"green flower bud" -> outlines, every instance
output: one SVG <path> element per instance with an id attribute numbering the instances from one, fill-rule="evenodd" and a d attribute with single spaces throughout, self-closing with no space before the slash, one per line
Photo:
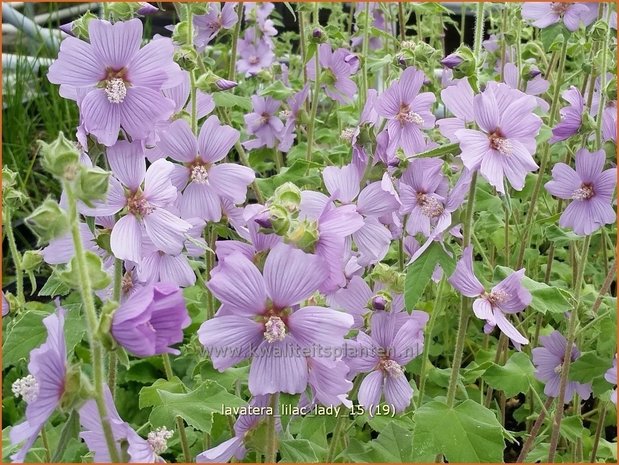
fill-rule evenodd
<path id="1" fill-rule="evenodd" d="M 454 66 L 447 66 L 452 69 L 454 78 L 470 77 L 476 75 L 477 67 L 477 62 L 471 49 L 465 45 L 461 45 L 452 55 L 458 58 L 458 64 L 453 59 L 450 63 Z"/>
<path id="2" fill-rule="evenodd" d="M 274 232 L 279 235 L 283 235 L 287 234 L 290 228 L 291 223 L 289 213 L 283 206 L 277 205 L 271 205 L 269 208 L 271 227 Z"/>
<path id="3" fill-rule="evenodd" d="M 113 18 L 117 20 L 128 20 L 132 18 L 139 8 L 139 5 L 136 3 L 122 2 L 110 2 L 107 6 L 109 14 Z"/>
<path id="4" fill-rule="evenodd" d="M 4 209 L 5 207 L 15 209 L 24 204 L 28 197 L 23 193 L 15 188 L 17 181 L 17 174 L 11 170 L 6 165 L 2 169 L 2 204 Z"/>
<path id="5" fill-rule="evenodd" d="M 589 32 L 587 36 L 598 42 L 604 41 L 608 33 L 609 25 L 603 20 L 598 20 L 590 27 Z"/>
<path id="6" fill-rule="evenodd" d="M 182 69 L 188 71 L 192 71 L 198 67 L 198 56 L 196 50 L 190 45 L 184 45 L 175 50 L 174 56 L 174 61 L 179 64 Z"/>
<path id="7" fill-rule="evenodd" d="M 25 220 L 29 228 L 38 236 L 41 243 L 47 242 L 66 233 L 69 229 L 68 219 L 65 213 L 60 207 L 58 203 L 50 198 L 48 198 L 29 216 Z"/>
<path id="8" fill-rule="evenodd" d="M 42 156 L 42 165 L 45 170 L 59 179 L 64 180 L 72 181 L 78 173 L 80 154 L 75 144 L 65 138 L 61 131 L 56 139 L 50 145 L 40 140 L 39 143 Z"/>
<path id="9" fill-rule="evenodd" d="M 22 267 L 24 271 L 29 272 L 36 271 L 39 267 L 43 261 L 43 257 L 42 253 L 38 250 L 28 250 L 23 254 L 22 259 Z"/>
<path id="10" fill-rule="evenodd" d="M 379 262 L 369 276 L 372 280 L 381 282 L 385 285 L 387 290 L 397 293 L 403 293 L 404 289 L 405 274 L 399 272 L 387 265 Z"/>
<path id="11" fill-rule="evenodd" d="M 103 345 L 110 351 L 119 348 L 111 333 L 111 328 L 113 319 L 113 315 L 119 305 L 116 301 L 107 301 L 103 306 L 101 312 L 101 317 L 97 334 Z"/>
<path id="12" fill-rule="evenodd" d="M 93 207 L 92 201 L 104 199 L 108 189 L 108 184 L 110 173 L 98 167 L 90 168 L 82 167 L 77 178 L 76 189 L 76 196 L 90 207 Z"/>
<path id="13" fill-rule="evenodd" d="M 182 44 L 187 44 L 187 39 L 188 25 L 187 21 L 179 21 L 176 25 L 172 34 L 172 39 L 174 43 L 184 45 Z M 193 45 L 192 43 L 187 45 Z"/>
<path id="14" fill-rule="evenodd" d="M 210 4 L 208 3 L 197 2 L 195 3 L 190 3 L 191 7 L 192 14 L 195 15 L 203 15 L 207 14 L 210 10 Z"/>
<path id="15" fill-rule="evenodd" d="M 301 201 L 301 191 L 298 186 L 291 182 L 287 182 L 275 189 L 273 196 L 273 204 L 284 207 L 287 211 L 292 212 L 297 211 Z"/>
<path id="16" fill-rule="evenodd" d="M 103 289 L 109 285 L 111 281 L 110 275 L 103 269 L 103 265 L 100 257 L 91 251 L 86 251 L 85 253 L 87 272 L 90 278 L 93 289 L 98 290 Z M 74 256 L 67 268 L 59 274 L 59 278 L 68 285 L 75 289 L 79 288 L 79 276 L 76 256 L 75 258 Z"/>
<path id="17" fill-rule="evenodd" d="M 88 40 L 89 38 L 89 34 L 88 25 L 93 19 L 97 19 L 96 15 L 90 12 L 87 12 L 79 18 L 75 20 L 71 23 L 71 31 L 74 36 L 81 39 Z"/>
<path id="18" fill-rule="evenodd" d="M 224 91 L 232 89 L 238 85 L 236 82 L 225 79 L 217 75 L 210 71 L 200 76 L 197 81 L 196 84 L 197 89 L 207 93 L 217 92 Z"/>
<path id="19" fill-rule="evenodd" d="M 102 230 L 96 235 L 95 242 L 97 246 L 111 254 L 112 254 L 111 249 L 111 230 Z"/>
<path id="20" fill-rule="evenodd" d="M 306 36 L 310 38 L 310 42 L 313 43 L 317 44 L 321 44 L 326 42 L 328 38 L 326 33 L 324 29 L 319 26 L 315 26 L 317 27 L 312 28 Z"/>
<path id="21" fill-rule="evenodd" d="M 295 246 L 308 253 L 313 253 L 314 248 L 319 238 L 319 235 L 316 222 L 300 221 L 293 225 L 288 235 L 284 239 L 286 243 L 294 244 Z"/>

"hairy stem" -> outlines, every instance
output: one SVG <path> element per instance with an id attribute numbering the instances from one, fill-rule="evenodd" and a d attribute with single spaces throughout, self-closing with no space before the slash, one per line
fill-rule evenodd
<path id="1" fill-rule="evenodd" d="M 79 226 L 79 215 L 77 209 L 77 199 L 71 182 L 65 181 L 64 188 L 67 198 L 69 218 L 77 268 L 77 274 L 80 293 L 86 318 L 88 338 L 91 352 L 91 358 L 93 366 L 94 389 L 95 399 L 100 417 L 105 439 L 112 462 L 120 462 L 119 456 L 107 413 L 107 409 L 104 398 L 104 385 L 105 381 L 104 370 L 104 363 L 102 347 L 96 334 L 98 327 L 98 317 L 96 312 L 91 281 L 86 261 L 86 257 Z"/>
<path id="2" fill-rule="evenodd" d="M 445 286 L 445 278 L 444 275 L 439 283 L 435 302 L 430 319 L 426 328 L 426 342 L 425 340 L 422 356 L 422 361 L 419 378 L 418 401 L 418 405 L 422 405 L 426 382 L 426 373 L 429 360 L 429 352 L 434 326 L 438 317 L 442 310 L 442 306 L 443 294 Z"/>
<path id="3" fill-rule="evenodd" d="M 179 415 L 175 419 L 179 435 L 181 446 L 183 453 L 184 458 L 184 462 L 191 462 L 191 454 L 183 420 Z M 168 380 L 171 380 L 174 376 L 169 357 L 167 353 L 162 354 L 162 359 L 165 373 Z"/>
<path id="4" fill-rule="evenodd" d="M 542 425 L 546 417 L 546 413 L 551 406 L 555 398 L 549 397 L 544 404 L 544 408 L 540 412 L 533 426 L 525 443 L 524 443 L 519 455 L 515 463 L 521 463 L 525 460 L 528 453 L 531 449 Z"/>
<path id="5" fill-rule="evenodd" d="M 5 207 L 3 212 L 4 226 L 15 270 L 15 274 L 17 298 L 20 309 L 22 308 L 25 303 L 25 299 L 23 281 L 22 257 L 17 247 L 12 226 L 12 213 L 9 207 Z"/>
<path id="6" fill-rule="evenodd" d="M 228 73 L 228 80 L 235 81 L 236 77 L 236 61 L 238 41 L 240 35 L 240 31 L 243 18 L 243 3 L 239 2 L 237 5 L 237 20 L 232 36 L 232 40 Z"/>
<path id="7" fill-rule="evenodd" d="M 266 446 L 265 463 L 275 463 L 278 449 L 278 438 L 276 428 L 276 420 L 277 416 L 276 413 L 278 409 L 278 394 L 271 394 L 270 399 L 270 405 L 272 413 L 271 415 L 267 415 L 266 421 L 267 425 L 267 435 Z"/>

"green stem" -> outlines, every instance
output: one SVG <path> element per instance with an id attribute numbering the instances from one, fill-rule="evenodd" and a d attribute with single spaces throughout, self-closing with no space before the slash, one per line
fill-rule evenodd
<path id="1" fill-rule="evenodd" d="M 596 460 L 596 457 L 600 439 L 604 428 L 604 422 L 606 414 L 607 408 L 606 403 L 602 403 L 599 413 L 598 423 L 597 423 L 591 455 L 590 462 L 595 464 Z"/>
<path id="2" fill-rule="evenodd" d="M 297 15 L 298 13 L 300 46 L 302 66 L 303 79 L 304 87 L 307 83 L 307 72 L 306 68 L 307 60 L 307 53 L 305 33 L 305 15 L 301 8 L 298 8 Z M 306 103 L 307 106 L 307 100 Z"/>
<path id="3" fill-rule="evenodd" d="M 278 438 L 276 428 L 276 422 L 278 406 L 278 394 L 271 394 L 270 399 L 270 405 L 272 413 L 271 415 L 267 415 L 266 419 L 267 435 L 266 444 L 265 463 L 275 463 L 278 447 Z"/>
<path id="4" fill-rule="evenodd" d="M 191 111 L 191 127 L 194 134 L 197 134 L 197 92 L 195 75 L 193 70 L 189 71 L 190 79 L 190 89 Z M 193 40 L 194 36 L 193 23 L 193 15 L 191 3 L 186 3 L 186 9 L 187 37 L 186 39 L 189 46 L 193 48 Z"/>
<path id="5" fill-rule="evenodd" d="M 215 264 L 215 255 L 212 251 L 215 249 L 216 233 L 214 227 L 208 227 L 207 229 L 208 231 L 206 240 L 211 251 L 206 251 L 206 280 L 210 279 L 210 274 Z M 215 314 L 215 306 L 214 297 L 209 289 L 207 297 L 207 319 L 213 318 Z"/>
<path id="6" fill-rule="evenodd" d="M 485 21 L 484 14 L 485 2 L 477 2 L 476 19 L 475 27 L 474 44 L 474 48 L 473 52 L 478 64 L 478 68 L 480 65 L 480 59 L 482 47 L 483 38 Z"/>
<path id="7" fill-rule="evenodd" d="M 315 77 L 311 108 L 311 112 L 307 134 L 307 153 L 306 158 L 310 163 L 312 159 L 313 144 L 314 142 L 314 129 L 317 112 L 319 91 L 321 78 L 320 65 L 318 57 L 318 49 L 316 49 L 315 56 Z M 308 169 L 309 171 L 309 164 Z"/>
<path id="8" fill-rule="evenodd" d="M 600 93 L 598 105 L 598 109 L 596 119 L 596 146 L 598 150 L 602 148 L 602 119 L 605 103 L 605 96 L 607 66 L 608 48 L 610 30 L 611 28 L 607 26 L 607 32 L 605 35 L 603 44 L 601 49 L 602 53 L 602 59 L 599 80 L 600 78 Z"/>
<path id="9" fill-rule="evenodd" d="M 400 39 L 402 42 L 405 41 L 406 37 L 405 16 L 404 13 L 404 4 L 401 0 L 399 3 L 398 1 L 398 14 L 400 34 Z"/>
<path id="10" fill-rule="evenodd" d="M 191 462 L 191 454 L 183 420 L 181 417 L 177 416 L 175 419 L 178 431 L 179 431 L 179 436 L 184 458 L 184 462 Z M 165 373 L 168 380 L 171 380 L 174 376 L 169 357 L 167 353 L 162 354 L 162 359 Z"/>
<path id="11" fill-rule="evenodd" d="M 340 442 L 341 442 L 342 438 L 348 430 L 344 426 L 349 417 L 348 413 L 350 409 L 345 408 L 338 413 L 336 423 L 331 440 L 329 445 L 329 449 L 327 454 L 326 463 L 332 463 L 336 457 L 337 447 Z M 350 392 L 350 396 L 351 398 L 356 395 L 363 378 L 362 376 L 358 375 L 355 380 L 352 388 Z"/>
<path id="12" fill-rule="evenodd" d="M 367 2 L 365 4 L 365 11 L 362 50 L 362 85 L 360 91 L 360 97 L 359 102 L 360 112 L 362 112 L 366 98 L 368 86 L 368 75 L 367 68 L 369 47 L 370 13 L 369 7 L 371 3 Z"/>
<path id="13" fill-rule="evenodd" d="M 561 375 L 559 389 L 559 394 L 557 398 L 557 406 L 553 422 L 548 462 L 553 462 L 555 457 L 560 434 L 560 427 L 563 416 L 565 395 L 567 386 L 571 360 L 572 349 L 574 344 L 578 322 L 578 312 L 580 305 L 580 299 L 585 270 L 588 256 L 588 251 L 591 239 L 591 236 L 586 236 L 584 240 L 580 260 L 580 264 L 574 286 L 574 303 L 570 315 L 566 346 L 561 369 Z"/>
<path id="14" fill-rule="evenodd" d="M 422 361 L 419 378 L 418 401 L 418 405 L 422 405 L 426 382 L 426 376 L 427 366 L 429 362 L 429 352 L 432 339 L 433 330 L 437 319 L 442 310 L 442 306 L 443 294 L 445 286 L 445 278 L 444 275 L 439 284 L 435 301 L 426 330 L 426 341 L 424 345 L 422 356 Z"/>
<path id="15" fill-rule="evenodd" d="M 554 398 L 548 397 L 546 401 L 533 426 L 525 443 L 524 443 L 520 453 L 515 463 L 522 463 L 525 459 L 533 444 L 545 419 L 547 410 L 551 407 Z"/>
<path id="16" fill-rule="evenodd" d="M 228 73 L 228 80 L 235 81 L 236 77 L 236 61 L 238 41 L 240 35 L 240 31 L 243 18 L 243 12 L 244 10 L 242 1 L 237 4 L 237 21 L 233 32 Z"/>
<path id="17" fill-rule="evenodd" d="M 122 288 L 123 266 L 122 260 L 115 258 L 114 265 L 113 301 L 120 303 Z M 117 367 L 117 355 L 115 351 L 111 351 L 108 355 L 108 384 L 113 398 L 115 398 Z M 116 219 L 118 220 L 118 215 Z"/>
<path id="18" fill-rule="evenodd" d="M 44 425 L 41 430 L 41 437 L 43 444 L 45 452 L 45 461 L 48 463 L 52 462 L 51 461 L 51 452 L 50 448 L 49 443 L 45 429 L 45 425 Z"/>
<path id="19" fill-rule="evenodd" d="M 73 242 L 79 288 L 87 323 L 89 342 L 93 367 L 94 388 L 95 399 L 100 417 L 105 439 L 112 462 L 120 462 L 119 455 L 108 417 L 107 408 L 104 398 L 104 364 L 102 347 L 96 333 L 98 329 L 98 320 L 93 295 L 93 291 L 79 227 L 79 216 L 77 208 L 77 200 L 71 182 L 65 181 L 64 185 L 68 206 L 69 220 Z"/>
<path id="20" fill-rule="evenodd" d="M 451 144 L 446 144 L 420 153 L 415 155 L 415 158 L 434 157 L 441 156 L 447 154 L 455 154 L 460 152 L 460 143 L 449 143 Z"/>
<path id="21" fill-rule="evenodd" d="M 516 264 L 516 269 L 522 268 L 525 252 L 528 247 L 529 243 L 532 226 L 537 212 L 536 205 L 542 186 L 546 169 L 549 162 L 550 146 L 548 141 L 544 144 L 538 176 L 531 196 L 529 209 L 527 211 L 523 237 L 522 237 Z M 564 39 L 559 59 L 558 72 L 553 93 L 548 123 L 549 128 L 553 126 L 558 108 L 560 90 L 563 78 L 567 49 L 567 38 Z"/>
<path id="22" fill-rule="evenodd" d="M 4 221 L 6 236 L 8 240 L 9 248 L 13 261 L 15 272 L 17 298 L 20 309 L 25 305 L 25 300 L 23 280 L 22 257 L 17 247 L 12 226 L 12 215 L 10 210 L 8 207 L 4 209 Z"/>

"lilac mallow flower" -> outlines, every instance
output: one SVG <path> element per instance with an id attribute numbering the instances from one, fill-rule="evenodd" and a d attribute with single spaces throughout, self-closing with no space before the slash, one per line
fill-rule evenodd
<path id="1" fill-rule="evenodd" d="M 161 159 L 156 161 L 146 170 L 143 148 L 139 142 L 120 141 L 107 149 L 107 159 L 114 176 L 111 177 L 105 204 L 97 205 L 94 211 L 95 215 L 113 215 L 126 208 L 126 214 L 117 221 L 112 230 L 110 241 L 112 251 L 117 258 L 138 263 L 142 260 L 142 237 L 145 232 L 154 245 L 166 253 L 177 254 L 182 250 L 187 231 L 191 228 L 191 224 L 179 218 L 165 208 L 175 202 L 178 194 L 176 187 L 169 181 L 175 166 L 171 162 Z"/>
<path id="2" fill-rule="evenodd" d="M 533 363 L 536 367 L 535 375 L 537 379 L 545 383 L 544 393 L 550 397 L 559 397 L 561 373 L 564 365 L 564 359 L 567 343 L 565 337 L 558 331 L 553 331 L 549 336 L 540 336 L 540 340 L 542 347 L 537 347 L 532 350 L 532 355 Z M 592 391 L 591 383 L 583 384 L 573 381 L 568 381 L 566 388 L 564 402 L 569 403 L 576 392 L 583 400 L 589 399 Z M 580 352 L 574 344 L 571 351 L 571 363 L 580 358 Z"/>
<path id="3" fill-rule="evenodd" d="M 617 387 L 618 382 L 617 377 L 617 356 L 613 360 L 613 366 L 607 370 L 604 376 L 605 380 L 611 384 L 615 386 L 611 394 L 611 400 L 616 406 L 617 402 Z"/>
<path id="4" fill-rule="evenodd" d="M 562 93 L 562 98 L 568 102 L 569 106 L 559 109 L 560 117 L 560 121 L 552 130 L 552 136 L 548 142 L 553 143 L 565 140 L 578 133 L 581 127 L 585 105 L 583 97 L 578 88 L 572 86 Z"/>
<path id="5" fill-rule="evenodd" d="M 318 49 L 318 60 L 322 71 L 320 76 L 316 77 L 316 57 L 314 57 L 307 63 L 306 68 L 308 78 L 313 81 L 319 79 L 322 87 L 328 97 L 342 104 L 351 104 L 357 91 L 357 84 L 349 77 L 356 72 L 356 68 L 355 64 L 350 62 L 351 51 L 341 48 L 334 51 L 328 43 L 322 43 Z"/>
<path id="6" fill-rule="evenodd" d="M 353 239 L 360 253 L 359 262 L 362 266 L 378 262 L 384 258 L 391 242 L 391 234 L 387 228 L 379 222 L 378 217 L 397 211 L 400 206 L 400 200 L 386 172 L 382 180 L 371 183 L 361 190 L 360 186 L 362 175 L 355 165 L 350 164 L 343 167 L 326 166 L 323 171 L 323 179 L 326 187 L 332 199 L 336 200 L 343 204 L 351 204 L 356 200 L 356 211 L 363 216 L 364 226 L 352 234 Z"/>
<path id="7" fill-rule="evenodd" d="M 262 70 L 270 67 L 273 63 L 275 59 L 275 55 L 273 51 L 270 43 L 262 38 L 256 38 L 249 28 L 245 34 L 244 38 L 238 41 L 238 53 L 239 57 L 236 64 L 239 73 L 244 73 L 246 77 L 258 74 Z"/>
<path id="8" fill-rule="evenodd" d="M 165 283 L 149 284 L 133 293 L 114 313 L 112 319 L 111 333 L 116 342 L 129 352 L 139 357 L 147 357 L 167 353 L 178 355 L 180 351 L 169 347 L 183 341 L 183 329 L 187 327 L 191 321 L 188 315 L 183 296 L 182 291 L 178 286 Z"/>
<path id="9" fill-rule="evenodd" d="M 239 138 L 239 132 L 229 126 L 220 124 L 219 119 L 213 115 L 208 118 L 201 127 L 198 138 L 193 134 L 186 120 L 178 120 L 172 123 L 167 131 L 162 134 L 159 146 L 168 156 L 183 163 L 174 165 L 173 182 L 182 193 L 179 200 L 180 215 L 185 219 L 196 218 L 216 222 L 221 219 L 222 211 L 221 198 L 227 198 L 238 204 L 246 200 L 247 186 L 255 179 L 255 174 L 250 168 L 230 163 L 216 163 L 225 157 Z"/>
<path id="10" fill-rule="evenodd" d="M 148 136 L 157 122 L 165 120 L 172 114 L 174 104 L 161 93 L 162 88 L 173 86 L 182 71 L 173 60 L 174 46 L 169 38 L 158 38 L 140 49 L 143 27 L 139 18 L 113 24 L 103 20 L 94 19 L 88 23 L 90 43 L 71 37 L 66 38 L 61 44 L 58 59 L 49 67 L 48 78 L 52 83 L 61 85 L 61 94 L 72 92 L 71 88 L 76 88 L 83 96 L 79 101 L 80 114 L 85 131 L 96 136 L 100 143 L 111 147 L 117 140 L 121 126 L 132 139 L 141 140 Z"/>
<path id="11" fill-rule="evenodd" d="M 117 453 L 122 462 L 135 463 L 161 463 L 166 462 L 158 456 L 167 450 L 167 440 L 171 438 L 173 433 L 163 427 L 149 433 L 147 441 L 140 437 L 128 423 L 122 420 L 115 406 L 113 398 L 108 386 L 104 385 L 104 398 L 107 415 L 111 427 Z M 80 436 L 94 455 L 94 463 L 108 463 L 112 462 L 101 422 L 97 405 L 95 399 L 89 399 L 79 409 L 80 422 L 83 429 Z"/>
<path id="12" fill-rule="evenodd" d="M 201 51 L 214 39 L 221 29 L 231 29 L 237 22 L 238 18 L 235 9 L 237 4 L 232 2 L 226 2 L 222 8 L 219 2 L 208 2 L 209 9 L 207 13 L 203 15 L 197 15 L 192 18 L 196 33 L 194 39 L 197 50 Z"/>
<path id="13" fill-rule="evenodd" d="M 473 310 L 476 317 L 486 321 L 485 331 L 490 332 L 496 325 L 507 336 L 508 336 L 517 348 L 530 342 L 507 320 L 506 314 L 513 314 L 521 312 L 529 305 L 532 299 L 531 293 L 521 285 L 525 270 L 521 269 L 513 273 L 496 285 L 488 293 L 474 274 L 473 268 L 472 247 L 464 248 L 462 259 L 458 261 L 454 272 L 447 281 L 464 296 L 472 298 L 477 297 L 473 304 Z"/>
<path id="14" fill-rule="evenodd" d="M 270 97 L 262 97 L 255 95 L 252 98 L 253 111 L 244 116 L 246 126 L 248 134 L 256 136 L 256 138 L 243 143 L 244 147 L 250 150 L 262 147 L 273 148 L 279 143 L 284 125 L 277 115 L 281 102 Z"/>
<path id="15" fill-rule="evenodd" d="M 401 147 L 406 156 L 410 157 L 423 150 L 426 146 L 425 137 L 421 129 L 431 129 L 435 123 L 435 118 L 431 110 L 432 105 L 436 99 L 432 92 L 419 92 L 426 78 L 423 72 L 409 66 L 402 74 L 399 79 L 391 84 L 377 99 L 375 107 L 378 114 L 388 120 L 387 128 L 389 135 L 389 145 L 386 151 L 391 154 Z"/>
<path id="16" fill-rule="evenodd" d="M 541 119 L 532 112 L 537 105 L 536 99 L 504 84 L 489 83 L 484 91 L 474 97 L 473 106 L 475 120 L 480 130 L 464 129 L 457 130 L 454 135 L 459 139 L 462 152 L 461 158 L 466 168 L 473 171 L 478 169 L 484 178 L 501 193 L 505 194 L 504 183 L 504 176 L 515 190 L 523 190 L 526 174 L 539 168 L 533 158 L 536 148 L 536 137 L 541 126 Z"/>
<path id="17" fill-rule="evenodd" d="M 465 129 L 467 124 L 473 122 L 475 118 L 473 107 L 473 102 L 474 92 L 467 78 L 453 80 L 453 84 L 447 87 L 441 91 L 441 98 L 444 106 L 455 116 L 441 119 L 436 122 L 442 135 L 446 137 L 452 142 L 458 142 L 455 132 L 460 129 Z"/>
<path id="18" fill-rule="evenodd" d="M 360 385 L 358 395 L 359 404 L 365 407 L 371 414 L 378 408 L 382 395 L 386 403 L 394 407 L 396 414 L 403 411 L 409 406 L 414 392 L 404 372 L 404 366 L 423 351 L 424 338 L 423 330 L 428 319 L 428 315 L 422 320 L 411 317 L 403 324 L 398 324 L 398 314 L 383 312 L 378 312 L 372 315 L 370 336 L 360 331 L 355 341 L 351 341 L 347 351 L 347 360 L 352 372 L 369 372 Z"/>
<path id="19" fill-rule="evenodd" d="M 34 443 L 45 424 L 60 403 L 64 393 L 67 373 L 66 348 L 64 333 L 65 309 L 58 307 L 56 311 L 42 320 L 48 334 L 46 342 L 31 352 L 28 367 L 29 375 L 14 382 L 12 386 L 13 393 L 17 396 L 21 396 L 27 404 L 25 421 L 13 427 L 10 432 L 11 444 L 15 445 L 23 442 L 21 449 L 10 457 L 14 463 L 23 463 L 27 453 Z"/>
<path id="20" fill-rule="evenodd" d="M 519 71 L 516 65 L 512 63 L 505 63 L 503 70 L 504 72 L 504 82 L 513 89 L 523 90 L 525 94 L 531 95 L 535 97 L 539 108 L 546 113 L 549 108 L 549 104 L 539 96 L 547 91 L 550 85 L 549 81 L 543 78 L 541 74 L 537 70 L 537 74 L 526 81 L 520 82 L 520 89 L 519 86 Z"/>
<path id="21" fill-rule="evenodd" d="M 616 183 L 616 167 L 604 171 L 605 151 L 590 152 L 583 148 L 578 151 L 575 156 L 576 171 L 564 163 L 557 163 L 553 168 L 552 173 L 553 179 L 544 185 L 550 194 L 559 198 L 573 201 L 566 207 L 559 220 L 559 226 L 567 228 L 572 228 L 575 233 L 581 235 L 590 235 L 606 224 L 613 224 L 616 220 L 616 214 L 612 204 L 612 198 Z"/>
<path id="22" fill-rule="evenodd" d="M 307 356 L 312 356 L 314 351 L 330 354 L 336 361 L 335 350 L 343 345 L 345 335 L 353 324 L 353 319 L 350 315 L 327 308 L 315 306 L 302 306 L 302 302 L 311 296 L 325 279 L 326 274 L 324 265 L 319 257 L 307 254 L 286 244 L 281 244 L 271 250 L 266 260 L 263 273 L 250 261 L 241 254 L 235 254 L 225 258 L 207 284 L 212 293 L 222 302 L 222 307 L 214 318 L 203 323 L 198 332 L 200 341 L 210 353 L 214 367 L 221 371 L 247 358 L 252 358 L 249 376 L 249 389 L 253 396 L 283 392 L 292 394 L 301 393 L 306 389 L 308 381 L 308 367 Z"/>
<path id="23" fill-rule="evenodd" d="M 279 116 L 284 122 L 284 126 L 278 136 L 279 140 L 278 150 L 284 152 L 288 152 L 291 148 L 295 138 L 295 131 L 297 119 L 309 92 L 309 87 L 307 84 L 302 90 L 296 93 L 287 100 L 289 110 L 280 111 Z"/>
<path id="24" fill-rule="evenodd" d="M 532 2 L 525 2 L 522 7 L 522 15 L 523 19 L 528 20 L 534 26 L 540 28 L 545 28 L 553 24 L 560 22 L 564 23 L 567 29 L 573 32 L 579 28 L 581 23 L 586 26 L 592 23 L 597 15 L 597 8 L 593 11 L 584 3 L 556 2 L 544 2 L 540 3 Z"/>

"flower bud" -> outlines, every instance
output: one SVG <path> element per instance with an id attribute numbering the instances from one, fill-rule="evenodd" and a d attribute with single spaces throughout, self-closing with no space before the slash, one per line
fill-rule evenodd
<path id="1" fill-rule="evenodd" d="M 158 12 L 159 10 L 157 7 L 147 2 L 137 2 L 137 3 L 139 7 L 137 10 L 137 14 L 139 15 L 146 16 L 154 14 Z"/>
<path id="2" fill-rule="evenodd" d="M 598 20 L 590 27 L 589 32 L 587 36 L 592 38 L 593 40 L 598 42 L 603 41 L 607 35 L 609 27 L 607 23 L 603 20 Z"/>
<path id="3" fill-rule="evenodd" d="M 88 379 L 82 372 L 79 366 L 73 365 L 68 368 L 65 378 L 64 388 L 59 405 L 60 410 L 67 412 L 76 408 L 79 408 L 83 402 L 92 397 L 92 393 L 89 387 L 90 383 Z"/>
<path id="4" fill-rule="evenodd" d="M 236 82 L 227 80 L 217 75 L 210 71 L 200 76 L 196 82 L 196 86 L 198 90 L 208 93 L 230 90 L 238 85 Z"/>
<path id="5" fill-rule="evenodd" d="M 89 39 L 89 31 L 88 27 L 91 20 L 97 19 L 97 16 L 90 12 L 86 12 L 85 14 L 73 21 L 69 23 L 60 26 L 60 29 L 70 35 L 80 39 L 87 40 Z"/>
<path id="6" fill-rule="evenodd" d="M 184 45 L 188 45 L 193 46 L 193 44 L 187 44 L 188 22 L 186 21 L 181 21 L 176 24 L 172 34 L 172 39 L 175 44 Z"/>
<path id="7" fill-rule="evenodd" d="M 278 205 L 271 205 L 269 208 L 270 217 L 270 221 L 272 226 L 272 230 L 279 235 L 284 235 L 288 233 L 291 224 L 288 211 L 282 206 Z"/>
<path id="8" fill-rule="evenodd" d="M 111 249 L 111 231 L 106 229 L 99 231 L 95 239 L 96 245 L 103 250 L 107 251 L 108 253 L 112 254 Z"/>
<path id="9" fill-rule="evenodd" d="M 289 233 L 284 239 L 286 243 L 293 244 L 300 249 L 308 253 L 313 253 L 314 249 L 319 237 L 317 226 L 315 222 L 299 221 L 294 224 Z"/>
<path id="10" fill-rule="evenodd" d="M 61 131 L 56 139 L 50 145 L 40 140 L 39 143 L 42 156 L 42 164 L 45 170 L 59 179 L 64 180 L 72 181 L 78 172 L 80 155 L 75 144 L 66 139 Z"/>
<path id="11" fill-rule="evenodd" d="M 11 170 L 6 165 L 2 169 L 2 205 L 4 209 L 6 207 L 11 208 L 19 208 L 27 200 L 27 196 L 19 190 L 15 188 L 17 181 L 17 174 Z"/>
<path id="12" fill-rule="evenodd" d="M 65 213 L 60 207 L 58 203 L 50 198 L 48 198 L 29 216 L 25 220 L 29 228 L 38 236 L 41 243 L 47 242 L 55 238 L 60 236 L 68 231 L 69 225 L 67 217 Z"/>
<path id="13" fill-rule="evenodd" d="M 107 192 L 110 173 L 98 167 L 90 168 L 82 167 L 77 177 L 76 192 L 77 197 L 90 207 L 93 207 L 92 201 L 104 199 Z"/>
<path id="14" fill-rule="evenodd" d="M 453 53 L 446 56 L 446 57 L 441 60 L 441 64 L 446 67 L 450 69 L 453 69 L 462 63 L 463 61 L 462 57 L 460 56 L 456 53 Z"/>
<path id="15" fill-rule="evenodd" d="M 93 289 L 98 290 L 103 289 L 109 285 L 111 281 L 110 275 L 103 269 L 103 265 L 100 257 L 91 251 L 86 251 L 85 254 L 87 272 L 91 282 Z M 75 289 L 79 288 L 79 276 L 76 256 L 73 257 L 67 268 L 59 274 L 60 279 L 70 286 Z"/>
<path id="16" fill-rule="evenodd" d="M 382 311 L 386 310 L 387 305 L 387 301 L 384 297 L 380 295 L 377 295 L 372 298 L 372 309 L 376 311 Z"/>
<path id="17" fill-rule="evenodd" d="M 174 61 L 184 70 L 188 71 L 192 71 L 198 67 L 198 56 L 196 50 L 190 45 L 183 45 L 175 50 L 174 55 Z M 176 35 L 176 28 L 174 33 Z"/>
<path id="18" fill-rule="evenodd" d="M 281 206 L 291 213 L 297 210 L 301 201 L 301 191 L 298 186 L 291 182 L 286 182 L 275 189 L 273 196 L 273 204 Z"/>
<path id="19" fill-rule="evenodd" d="M 108 11 L 113 18 L 117 20 L 127 20 L 131 19 L 137 15 L 145 16 L 147 15 L 151 15 L 159 11 L 158 8 L 146 2 L 110 2 L 108 6 Z"/>
<path id="20" fill-rule="evenodd" d="M 22 258 L 22 262 L 21 264 L 24 271 L 29 272 L 36 271 L 39 267 L 43 261 L 43 257 L 42 253 L 38 250 L 28 250 L 23 254 Z"/>

